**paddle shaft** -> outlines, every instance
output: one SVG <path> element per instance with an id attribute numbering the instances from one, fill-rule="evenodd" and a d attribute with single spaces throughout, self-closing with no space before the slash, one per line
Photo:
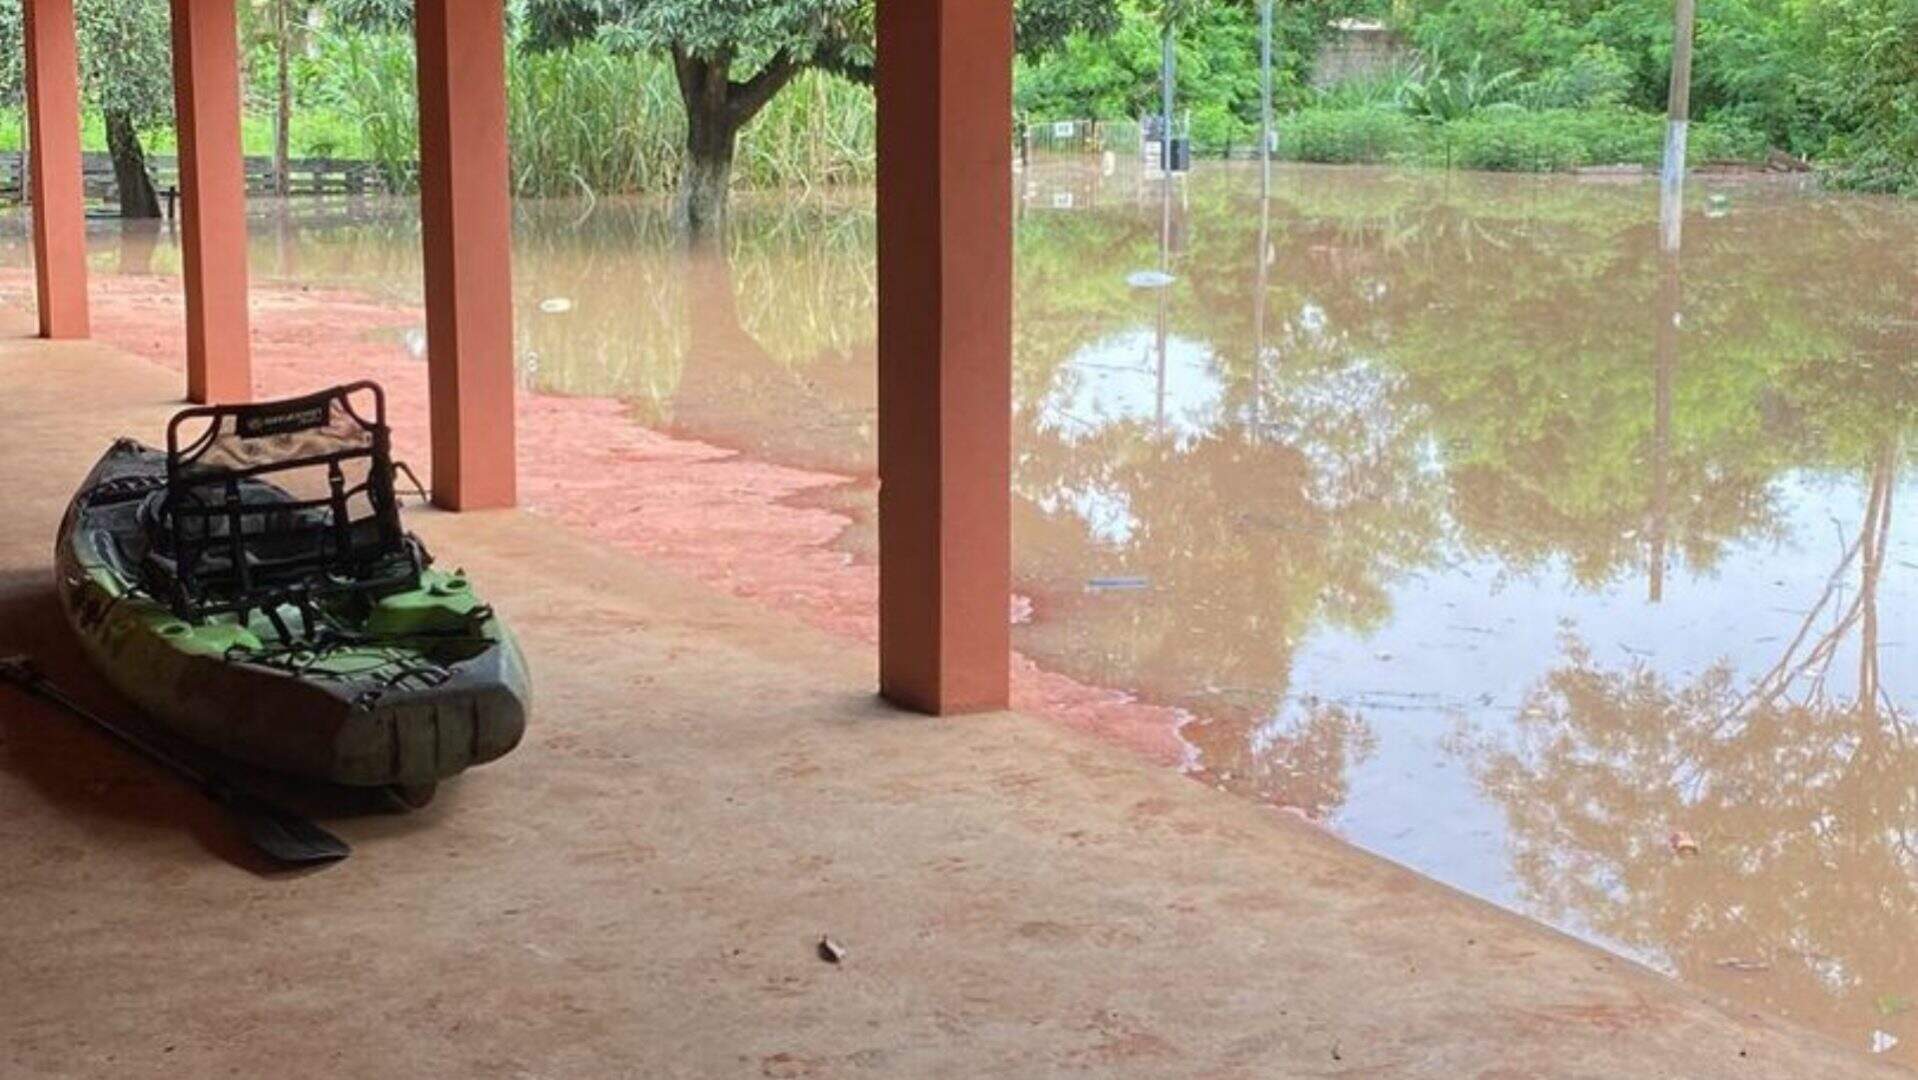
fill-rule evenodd
<path id="1" fill-rule="evenodd" d="M 96 714 L 73 699 L 42 675 L 30 661 L 23 657 L 0 658 L 0 678 L 17 686 L 29 693 L 51 702 L 114 736 L 147 758 L 209 795 L 214 795 L 219 787 L 209 775 L 173 755 L 141 736 Z"/>
<path id="2" fill-rule="evenodd" d="M 7 682 L 49 702 L 107 732 L 155 764 L 183 780 L 241 820 L 249 839 L 268 855 L 285 862 L 298 863 L 329 861 L 343 857 L 350 849 L 336 837 L 303 818 L 246 793 L 219 776 L 197 768 L 149 740 L 87 709 L 46 678 L 26 656 L 0 657 L 0 682 Z"/>

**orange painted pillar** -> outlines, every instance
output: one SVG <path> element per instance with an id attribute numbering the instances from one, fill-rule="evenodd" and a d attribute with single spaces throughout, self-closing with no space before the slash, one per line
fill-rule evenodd
<path id="1" fill-rule="evenodd" d="M 433 496 L 437 505 L 456 510 L 504 507 L 515 503 L 514 357 L 510 263 L 511 227 L 502 0 L 417 0 L 416 9 L 420 127 L 420 175 L 432 437 Z"/>
<path id="2" fill-rule="evenodd" d="M 898 705 L 939 714 L 1002 708 L 1008 703 L 1009 663 L 1012 206 L 1011 95 L 1013 28 L 1011 0 L 882 0 L 878 5 L 878 376 L 881 694 Z"/>
<path id="3" fill-rule="evenodd" d="M 240 78 L 235 0 L 171 0 L 172 30 L 186 312 L 188 398 L 195 403 L 247 401 L 251 396 L 245 182 L 240 131 Z"/>
<path id="4" fill-rule="evenodd" d="M 75 20 L 72 0 L 25 0 L 23 16 L 26 62 L 25 81 L 29 118 L 29 144 L 33 237 L 40 336 L 52 339 L 86 338 L 89 334 L 84 197 L 82 174 Z"/>

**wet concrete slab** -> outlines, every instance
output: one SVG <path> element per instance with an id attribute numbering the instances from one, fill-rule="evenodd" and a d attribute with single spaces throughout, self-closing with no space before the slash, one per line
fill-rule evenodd
<path id="1" fill-rule="evenodd" d="M 277 876 L 249 863 L 212 810 L 63 717 L 9 696 L 0 700 L 0 958 L 0 1056 L 6 1076 L 1033 1076 L 1828 1077 L 1902 1074 L 1753 1008 L 1735 1007 L 1378 860 L 1295 818 L 1193 783 L 1115 746 L 1015 714 L 933 722 L 876 704 L 869 652 L 528 514 L 417 515 L 412 522 L 446 561 L 465 566 L 521 632 L 535 668 L 537 707 L 529 740 L 514 756 L 447 786 L 429 809 L 409 816 L 332 803 L 325 822 L 356 845 L 355 858 L 324 872 Z M 70 489 L 111 436 L 155 432 L 178 399 L 178 375 L 101 346 L 6 340 L 0 358 L 0 651 L 28 650 L 83 699 L 117 715 L 122 708 L 85 672 L 59 621 L 48 576 L 52 533 Z M 822 933 L 845 945 L 841 964 L 819 959 Z"/>

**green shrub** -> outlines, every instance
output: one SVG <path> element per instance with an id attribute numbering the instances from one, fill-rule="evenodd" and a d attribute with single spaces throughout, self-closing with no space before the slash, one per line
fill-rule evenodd
<path id="1" fill-rule="evenodd" d="M 1666 121 L 1660 114 L 1617 108 L 1580 110 L 1486 110 L 1444 127 L 1442 148 L 1450 165 L 1462 168 L 1513 171 L 1554 171 L 1582 166 L 1628 164 L 1657 166 L 1662 158 Z M 1748 129 L 1713 123 L 1699 123 L 1692 126 L 1689 150 L 1690 162 L 1762 159 L 1766 150 L 1765 140 Z"/>
<path id="2" fill-rule="evenodd" d="M 1419 123 L 1396 107 L 1360 107 L 1356 108 L 1308 108 L 1284 117 L 1278 124 L 1278 152 L 1281 157 L 1310 162 L 1341 163 L 1385 162 L 1416 153 L 1424 136 Z"/>
<path id="3" fill-rule="evenodd" d="M 1820 115 L 1831 134 L 1822 151 L 1838 165 L 1832 177 L 1842 186 L 1865 190 L 1918 194 L 1918 0 L 1823 0 L 1813 5 L 1830 27 L 1823 43 L 1823 56 L 1830 69 L 1845 72 L 1845 78 L 1826 81 L 1818 86 Z"/>
<path id="4" fill-rule="evenodd" d="M 1500 103 L 1445 123 L 1422 123 L 1401 112 L 1385 109 L 1307 109 L 1280 120 L 1280 155 L 1297 160 L 1333 163 L 1400 163 L 1500 171 L 1556 171 L 1591 165 L 1630 164 L 1656 166 L 1662 156 L 1665 122 L 1663 115 L 1623 108 L 1530 110 Z M 1691 161 L 1763 159 L 1767 144 L 1760 133 L 1734 124 L 1694 123 L 1690 140 Z"/>
<path id="5" fill-rule="evenodd" d="M 1770 150 L 1770 143 L 1761 131 L 1729 117 L 1691 124 L 1689 154 L 1692 163 L 1718 161 L 1733 161 L 1752 162 L 1765 160 Z"/>
<path id="6" fill-rule="evenodd" d="M 1221 104 L 1209 103 L 1193 108 L 1190 117 L 1190 135 L 1195 153 L 1224 155 L 1234 147 L 1256 146 L 1258 141 L 1258 129 L 1256 125 L 1242 121 Z"/>
<path id="7" fill-rule="evenodd" d="M 1334 110 L 1370 107 L 1387 108 L 1402 108 L 1405 96 L 1405 88 L 1423 69 L 1418 65 L 1396 66 L 1378 74 L 1347 79 L 1313 90 L 1309 102 L 1310 106 Z"/>
<path id="8" fill-rule="evenodd" d="M 1406 81 L 1402 91 L 1402 102 L 1407 111 L 1423 119 L 1446 122 L 1462 118 L 1488 107 L 1508 102 L 1518 76 L 1518 69 L 1512 68 L 1494 73 L 1486 70 L 1480 56 L 1474 55 L 1466 66 L 1459 70 L 1449 72 L 1438 62 L 1418 71 Z"/>
<path id="9" fill-rule="evenodd" d="M 1629 65 L 1609 46 L 1599 43 L 1590 43 L 1580 48 L 1564 65 L 1551 68 L 1520 87 L 1516 96 L 1523 105 L 1535 109 L 1609 107 L 1623 105 L 1631 88 L 1632 74 Z"/>
<path id="10" fill-rule="evenodd" d="M 1590 163 L 1588 148 L 1577 125 L 1565 123 L 1567 113 L 1538 113 L 1515 109 L 1500 109 L 1481 112 L 1444 125 L 1438 135 L 1438 148 L 1445 158 L 1444 163 L 1454 167 L 1501 171 L 1553 171 Z"/>

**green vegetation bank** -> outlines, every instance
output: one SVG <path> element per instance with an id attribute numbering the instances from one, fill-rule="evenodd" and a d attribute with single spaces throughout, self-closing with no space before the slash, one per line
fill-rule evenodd
<path id="1" fill-rule="evenodd" d="M 525 196 L 676 190 L 682 217 L 696 226 L 717 216 L 733 183 L 803 188 L 872 179 L 872 0 L 508 0 L 514 187 Z M 1307 161 L 1405 163 L 1480 169 L 1541 170 L 1657 161 L 1671 45 L 1671 0 L 1291 0 L 1275 6 L 1279 156 Z M 1918 194 L 1918 0 L 1699 0 L 1692 160 L 1796 158 L 1813 163 L 1841 187 Z M 1020 0 L 1016 104 L 1025 120 L 1131 120 L 1156 109 L 1161 32 L 1169 22 L 1179 45 L 1178 93 L 1199 153 L 1250 152 L 1258 140 L 1258 0 Z M 408 0 L 240 0 L 247 98 L 246 141 L 249 153 L 376 159 L 403 185 L 417 150 Z M 166 0 L 78 0 L 88 147 L 113 151 L 127 213 L 157 213 L 142 156 L 172 149 Z M 1395 30 L 1408 49 L 1404 63 L 1363 80 L 1316 88 L 1309 77 L 1313 58 L 1338 18 L 1372 18 Z M 0 149 L 21 143 L 18 0 L 0 13 Z"/>
<path id="2" fill-rule="evenodd" d="M 1275 6 L 1276 102 L 1281 156 L 1323 162 L 1388 161 L 1518 171 L 1657 161 L 1661 148 L 1672 39 L 1672 0 L 1312 0 Z M 1825 167 L 1836 184 L 1868 190 L 1918 193 L 1918 0 L 1699 0 L 1694 64 L 1692 160 L 1761 159 L 1776 151 Z M 1020 64 L 1018 106 L 1035 117 L 1131 118 L 1157 109 L 1160 32 L 1169 12 L 1149 0 L 1119 0 L 1117 30 L 1106 35 L 1073 34 L 1059 48 Z M 1219 0 L 1174 8 L 1181 100 L 1191 111 L 1192 137 L 1199 152 L 1256 145 L 1259 88 L 1258 5 Z M 1338 18 L 1372 19 L 1395 31 L 1410 53 L 1398 67 L 1366 80 L 1325 87 L 1310 86 L 1311 61 Z"/>

